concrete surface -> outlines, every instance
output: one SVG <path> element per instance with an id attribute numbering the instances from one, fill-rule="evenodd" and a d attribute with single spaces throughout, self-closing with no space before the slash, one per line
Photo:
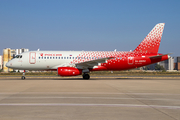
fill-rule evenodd
<path id="1" fill-rule="evenodd" d="M 108 78 L 106 79 L 95 77 L 89 80 L 85 80 L 78 78 L 49 78 L 45 79 L 41 78 L 31 78 L 24 80 L 20 80 L 16 78 L 12 78 L 0 79 L 0 120 L 180 120 L 180 79 L 164 79 L 136 78 Z"/>

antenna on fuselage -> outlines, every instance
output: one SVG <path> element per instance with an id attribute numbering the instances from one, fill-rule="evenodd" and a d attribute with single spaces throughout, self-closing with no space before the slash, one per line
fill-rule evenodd
<path id="1" fill-rule="evenodd" d="M 40 49 L 36 50 L 39 51 L 40 51 Z"/>
<path id="2" fill-rule="evenodd" d="M 113 51 L 116 52 L 116 49 Z"/>

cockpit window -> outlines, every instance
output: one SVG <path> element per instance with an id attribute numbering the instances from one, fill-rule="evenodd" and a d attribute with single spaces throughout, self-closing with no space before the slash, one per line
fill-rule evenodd
<path id="1" fill-rule="evenodd" d="M 15 57 L 15 58 L 19 58 L 21 56 L 18 55 L 16 56 Z"/>
<path id="2" fill-rule="evenodd" d="M 15 58 L 22 58 L 22 55 L 16 55 Z"/>

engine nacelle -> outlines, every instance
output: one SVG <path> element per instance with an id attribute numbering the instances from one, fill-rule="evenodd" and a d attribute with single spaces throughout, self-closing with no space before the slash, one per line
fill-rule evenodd
<path id="1" fill-rule="evenodd" d="M 78 68 L 70 67 L 60 67 L 57 69 L 58 75 L 63 76 L 74 76 L 81 75 L 82 74 L 82 70 L 76 69 Z"/>

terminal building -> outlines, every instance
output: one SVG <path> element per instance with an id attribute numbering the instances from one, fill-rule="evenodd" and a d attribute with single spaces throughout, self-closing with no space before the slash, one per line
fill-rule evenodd
<path id="1" fill-rule="evenodd" d="M 7 49 L 3 49 L 3 66 L 2 64 L 3 70 L 4 72 L 8 72 L 13 71 L 13 69 L 6 67 L 6 63 L 8 62 L 17 55 L 24 52 L 29 51 L 29 49 L 21 48 L 23 49 L 15 49 L 5 48 Z"/>

